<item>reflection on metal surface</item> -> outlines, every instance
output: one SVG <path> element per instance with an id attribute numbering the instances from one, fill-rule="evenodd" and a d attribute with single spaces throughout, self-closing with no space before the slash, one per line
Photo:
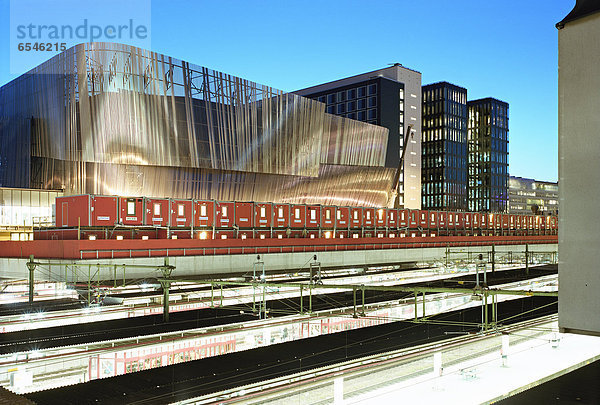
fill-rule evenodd
<path id="1" fill-rule="evenodd" d="M 388 129 L 327 114 L 322 103 L 156 53 L 121 44 L 92 43 L 78 45 L 58 55 L 0 89 L 0 185 L 41 188 L 64 188 L 67 193 L 106 193 L 245 200 L 351 204 L 385 206 L 394 171 L 382 167 L 385 159 Z"/>

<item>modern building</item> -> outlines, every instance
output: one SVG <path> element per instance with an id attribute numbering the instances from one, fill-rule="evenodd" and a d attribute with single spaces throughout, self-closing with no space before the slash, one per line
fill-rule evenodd
<path id="1" fill-rule="evenodd" d="M 600 335 L 600 318 L 598 314 L 600 306 L 600 273 L 598 269 L 598 248 L 600 244 L 600 222 L 597 218 L 600 199 L 600 119 L 600 74 L 598 68 L 600 60 L 600 4 L 597 0 L 577 0 L 575 7 L 558 25 L 558 76 L 559 182 L 560 186 L 559 193 L 560 208 L 559 217 L 559 325 L 560 331 Z"/>
<path id="2" fill-rule="evenodd" d="M 509 129 L 508 116 L 508 103 L 492 98 L 485 98 L 468 102 L 468 132 L 467 136 L 468 152 L 468 207 L 470 211 L 506 212 L 508 208 L 508 133 Z"/>
<path id="3" fill-rule="evenodd" d="M 345 78 L 299 90 L 294 93 L 322 102 L 326 107 L 326 112 L 332 114 L 385 127 L 389 130 L 385 168 L 398 169 L 404 144 L 404 135 L 410 125 L 412 129 L 399 176 L 398 195 L 398 206 L 417 209 L 421 207 L 421 74 L 397 63 L 390 67 Z"/>
<path id="4" fill-rule="evenodd" d="M 0 187 L 62 190 L 66 195 L 83 193 L 230 200 L 374 206 L 393 204 L 395 168 L 386 164 L 389 130 L 383 127 L 327 113 L 325 104 L 160 54 L 126 45 L 110 43 L 89 43 L 74 46 L 0 88 Z M 409 106 L 411 120 L 418 124 L 411 152 L 416 154 L 407 173 L 412 177 L 421 169 L 415 157 L 420 157 L 420 111 Z M 420 106 L 420 74 L 415 73 L 407 91 L 410 106 Z M 371 103 L 368 93 L 374 91 L 366 85 L 356 87 L 356 104 Z M 396 84 L 396 120 L 400 121 L 398 105 L 404 95 Z M 382 97 L 383 81 L 375 81 L 375 97 Z M 400 76 L 400 69 L 384 70 Z M 374 123 L 383 111 L 377 107 Z M 403 124 L 392 135 L 396 139 Z M 372 114 L 365 105 L 364 114 Z"/>
<path id="5" fill-rule="evenodd" d="M 0 188 L 0 240 L 28 240 L 33 238 L 32 227 L 46 224 L 53 223 L 55 198 L 64 195 L 61 191 L 14 188 Z"/>
<path id="6" fill-rule="evenodd" d="M 468 209 L 467 196 L 467 89 L 447 82 L 440 82 L 423 86 L 422 93 L 423 106 L 422 111 L 422 209 L 439 210 L 465 211 Z"/>
<path id="7" fill-rule="evenodd" d="M 533 179 L 509 176 L 509 213 L 514 214 L 529 214 L 558 215 L 559 204 L 558 199 L 559 188 L 558 183 L 554 182 L 539 181 Z"/>

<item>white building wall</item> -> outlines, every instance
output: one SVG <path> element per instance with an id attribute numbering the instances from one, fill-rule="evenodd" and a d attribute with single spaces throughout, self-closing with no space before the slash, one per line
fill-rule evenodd
<path id="1" fill-rule="evenodd" d="M 598 218 L 598 202 L 600 198 L 600 68 L 600 12 L 567 23 L 558 31 L 559 45 L 559 210 L 559 324 L 561 330 L 600 334 L 600 275 L 597 252 L 600 245 L 600 222 Z"/>

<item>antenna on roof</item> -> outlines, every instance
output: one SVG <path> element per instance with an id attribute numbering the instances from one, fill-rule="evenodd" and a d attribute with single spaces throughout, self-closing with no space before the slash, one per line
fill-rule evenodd
<path id="1" fill-rule="evenodd" d="M 399 63 L 395 62 L 397 63 L 388 63 L 389 66 L 398 66 L 402 67 L 403 65 Z"/>

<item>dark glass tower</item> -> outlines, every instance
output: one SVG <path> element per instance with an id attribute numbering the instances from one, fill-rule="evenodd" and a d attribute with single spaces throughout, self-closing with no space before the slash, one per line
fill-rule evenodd
<path id="1" fill-rule="evenodd" d="M 462 211 L 467 211 L 467 89 L 445 82 L 438 82 L 423 87 L 422 158 L 422 209 Z"/>
<path id="2" fill-rule="evenodd" d="M 484 98 L 484 99 L 469 101 L 468 106 L 469 117 L 468 122 L 468 192 L 469 210 L 476 211 L 506 212 L 508 207 L 508 103 L 492 98 Z"/>

